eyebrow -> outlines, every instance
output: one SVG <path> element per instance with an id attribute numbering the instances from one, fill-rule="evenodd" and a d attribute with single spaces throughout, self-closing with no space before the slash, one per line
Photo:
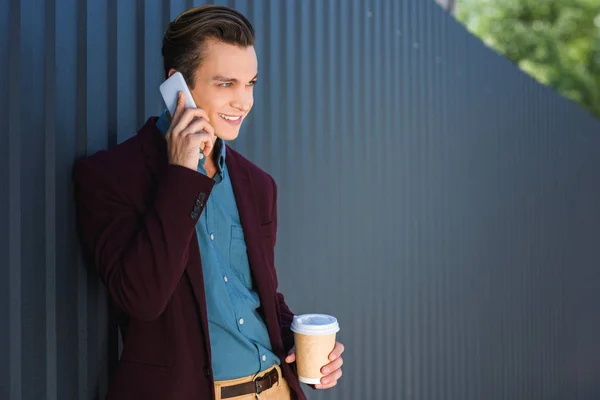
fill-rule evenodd
<path id="1" fill-rule="evenodd" d="M 239 80 L 235 78 L 218 75 L 212 77 L 212 81 L 227 82 L 231 82 L 235 83 L 239 82 Z M 258 78 L 258 74 L 253 78 L 250 80 L 252 81 Z"/>

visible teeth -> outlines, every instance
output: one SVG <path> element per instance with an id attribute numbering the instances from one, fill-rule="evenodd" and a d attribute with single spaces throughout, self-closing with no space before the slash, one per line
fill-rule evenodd
<path id="1" fill-rule="evenodd" d="M 236 121 L 240 119 L 241 117 L 242 116 L 233 117 L 222 114 L 220 114 L 218 115 L 227 120 Z"/>

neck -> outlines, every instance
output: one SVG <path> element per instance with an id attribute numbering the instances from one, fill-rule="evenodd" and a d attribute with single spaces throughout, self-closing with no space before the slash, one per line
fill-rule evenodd
<path id="1" fill-rule="evenodd" d="M 204 169 L 206 170 L 208 176 L 212 178 L 217 172 L 217 166 L 218 158 L 222 150 L 221 147 L 224 144 L 221 142 L 217 149 L 217 137 L 213 141 L 213 145 L 209 154 L 206 158 L 204 165 Z"/>
<path id="2" fill-rule="evenodd" d="M 216 175 L 217 171 L 217 167 L 215 162 L 212 157 L 213 156 L 208 156 L 210 157 L 207 157 L 205 162 L 204 164 L 204 168 L 208 177 L 212 178 Z"/>

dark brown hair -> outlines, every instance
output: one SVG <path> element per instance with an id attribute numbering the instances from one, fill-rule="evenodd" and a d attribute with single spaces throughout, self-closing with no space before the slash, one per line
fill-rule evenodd
<path id="1" fill-rule="evenodd" d="M 184 12 L 169 24 L 163 40 L 162 50 L 165 78 L 168 77 L 168 72 L 172 68 L 182 73 L 188 85 L 192 88 L 194 87 L 194 74 L 202 61 L 203 52 L 207 40 L 212 39 L 229 44 L 237 45 L 241 47 L 253 46 L 255 42 L 255 32 L 247 18 L 237 11 L 228 7 L 209 5 L 193 8 Z"/>

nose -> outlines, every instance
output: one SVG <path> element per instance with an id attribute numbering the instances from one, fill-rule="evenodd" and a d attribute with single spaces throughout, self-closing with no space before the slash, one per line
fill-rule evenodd
<path id="1" fill-rule="evenodd" d="M 253 87 L 245 87 L 235 92 L 237 93 L 231 104 L 235 108 L 245 113 L 249 111 L 253 104 Z"/>

